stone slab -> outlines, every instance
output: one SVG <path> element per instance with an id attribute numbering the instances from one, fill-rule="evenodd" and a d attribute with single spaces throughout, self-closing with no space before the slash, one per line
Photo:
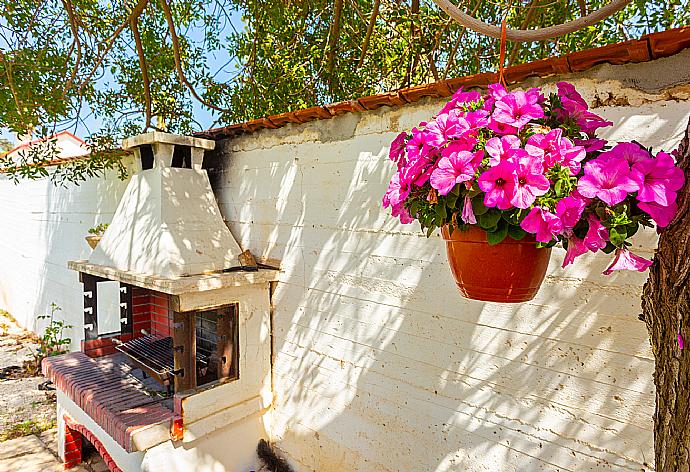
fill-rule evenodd
<path id="1" fill-rule="evenodd" d="M 122 141 L 122 149 L 128 150 L 138 146 L 156 143 L 170 144 L 177 145 L 201 148 L 207 150 L 213 150 L 215 147 L 215 141 L 188 136 L 179 135 L 168 133 L 156 132 L 152 132 L 141 134 L 127 138 Z"/>
<path id="2" fill-rule="evenodd" d="M 0 461 L 4 461 L 11 458 L 22 455 L 41 452 L 45 450 L 43 443 L 35 435 L 29 435 L 0 443 Z"/>

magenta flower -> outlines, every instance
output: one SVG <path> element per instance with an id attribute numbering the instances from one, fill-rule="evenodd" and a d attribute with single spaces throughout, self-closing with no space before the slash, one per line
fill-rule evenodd
<path id="1" fill-rule="evenodd" d="M 441 111 L 440 114 L 448 113 L 452 110 L 456 109 L 466 103 L 476 102 L 481 99 L 481 94 L 476 91 L 464 92 L 461 86 L 453 95 L 451 99 L 444 107 Z"/>
<path id="2" fill-rule="evenodd" d="M 520 129 L 532 120 L 538 119 L 544 117 L 544 112 L 541 106 L 532 101 L 530 97 L 525 92 L 515 91 L 506 95 L 495 103 L 495 110 L 492 116 L 494 121 Z"/>
<path id="3" fill-rule="evenodd" d="M 650 217 L 654 220 L 658 227 L 663 228 L 669 225 L 677 213 L 678 206 L 675 200 L 664 206 L 654 202 L 644 202 L 638 203 L 638 207 L 643 211 L 650 215 Z"/>
<path id="4" fill-rule="evenodd" d="M 487 127 L 489 123 L 488 112 L 484 110 L 475 110 L 477 111 L 468 112 L 463 115 L 468 124 L 471 130 L 476 131 L 477 128 L 483 128 Z M 477 135 L 474 131 L 473 135 Z"/>
<path id="5" fill-rule="evenodd" d="M 517 208 L 525 209 L 530 207 L 538 197 L 547 193 L 550 187 L 549 180 L 543 175 L 543 166 L 541 160 L 533 160 L 527 153 L 523 151 L 527 157 L 519 160 L 516 166 L 516 180 L 515 195 L 510 202 Z"/>
<path id="6" fill-rule="evenodd" d="M 497 121 L 492 117 L 489 122 L 488 128 L 493 131 L 500 136 L 507 135 L 515 135 L 520 131 L 516 127 L 506 124 Z"/>
<path id="7" fill-rule="evenodd" d="M 405 158 L 401 159 L 405 153 L 405 148 L 407 136 L 407 132 L 402 132 L 392 141 L 389 152 L 389 157 L 392 161 L 397 163 L 399 168 L 403 167 L 406 163 Z"/>
<path id="8" fill-rule="evenodd" d="M 470 197 L 466 195 L 464 198 L 463 211 L 462 209 L 461 217 L 462 221 L 467 224 L 476 224 L 477 222 L 473 209 L 472 205 L 472 201 Z"/>
<path id="9" fill-rule="evenodd" d="M 583 147 L 576 146 L 567 138 L 562 136 L 562 131 L 559 127 L 544 134 L 537 134 L 533 135 L 529 138 L 525 147 L 529 151 L 540 149 L 544 151 L 544 166 L 546 171 L 551 168 L 557 163 L 569 168 L 571 176 L 579 173 L 581 166 L 580 162 L 586 157 L 586 153 Z"/>
<path id="10" fill-rule="evenodd" d="M 517 182 L 516 169 L 516 164 L 508 161 L 503 161 L 496 166 L 489 169 L 481 174 L 478 180 L 478 184 L 481 190 L 485 191 L 484 204 L 488 207 L 497 207 L 498 209 L 505 210 L 513 207 L 511 202 L 515 195 Z"/>
<path id="11" fill-rule="evenodd" d="M 498 165 L 501 161 L 506 160 L 508 150 L 519 148 L 521 143 L 519 138 L 514 135 L 508 135 L 501 137 L 495 137 L 488 139 L 485 145 L 485 150 L 489 157 L 489 164 L 492 166 Z"/>
<path id="12" fill-rule="evenodd" d="M 644 149 L 636 143 L 628 142 L 619 143 L 610 150 L 602 153 L 598 157 L 597 159 L 606 160 L 613 158 L 621 158 L 625 160 L 631 168 L 635 164 L 650 159 L 649 152 Z"/>
<path id="13" fill-rule="evenodd" d="M 546 100 L 546 99 L 539 88 L 530 88 L 525 92 L 527 99 L 529 103 L 538 104 L 543 104 Z"/>
<path id="14" fill-rule="evenodd" d="M 603 273 L 605 275 L 609 275 L 616 270 L 634 270 L 640 272 L 645 271 L 648 267 L 652 265 L 652 261 L 643 258 L 633 253 L 626 248 L 618 248 L 616 251 L 614 260 Z"/>
<path id="15" fill-rule="evenodd" d="M 588 221 L 589 227 L 584 239 L 584 244 L 590 251 L 595 252 L 606 247 L 609 236 L 608 230 L 594 214 L 590 214 L 588 217 Z"/>
<path id="16" fill-rule="evenodd" d="M 391 206 L 391 212 L 392 216 L 397 216 L 402 224 L 407 224 L 411 223 L 415 220 L 409 213 L 402 202 L 397 205 Z"/>
<path id="17" fill-rule="evenodd" d="M 573 143 L 577 146 L 580 146 L 584 148 L 587 153 L 599 151 L 603 149 L 606 146 L 607 142 L 606 140 L 598 138 L 580 139 L 576 138 Z"/>
<path id="18" fill-rule="evenodd" d="M 667 205 L 676 200 L 676 192 L 684 185 L 684 176 L 683 172 L 680 168 L 676 167 L 673 159 L 668 153 L 660 152 L 656 158 L 647 158 L 636 162 L 631 173 L 631 178 L 636 183 L 638 190 L 637 199 L 642 202 L 654 202 L 660 205 Z"/>
<path id="19" fill-rule="evenodd" d="M 471 128 L 465 119 L 460 117 L 455 112 L 451 112 L 447 114 L 442 114 L 437 117 L 435 121 L 430 122 L 427 126 L 425 132 L 426 144 L 432 147 L 439 148 L 446 144 L 450 138 L 457 138 L 461 136 Z"/>
<path id="20" fill-rule="evenodd" d="M 411 190 L 408 182 L 401 181 L 399 173 L 395 173 L 391 179 L 389 186 L 382 200 L 383 206 L 385 208 L 389 206 L 395 206 L 403 202 L 409 194 Z"/>
<path id="21" fill-rule="evenodd" d="M 485 99 L 483 109 L 489 112 L 493 110 L 496 101 L 501 99 L 507 95 L 507 91 L 503 85 L 499 83 L 495 83 L 488 86 L 488 93 Z"/>
<path id="22" fill-rule="evenodd" d="M 684 340 L 680 332 L 680 330 L 677 334 L 677 340 L 680 350 L 683 350 L 684 348 Z"/>
<path id="23" fill-rule="evenodd" d="M 430 183 L 432 187 L 438 190 L 440 195 L 447 195 L 453 188 L 456 184 L 468 181 L 472 179 L 481 160 L 483 155 L 481 152 L 473 153 L 466 151 L 460 151 L 458 152 L 442 152 L 443 157 L 438 161 L 437 166 L 432 172 L 430 178 Z"/>
<path id="24" fill-rule="evenodd" d="M 621 158 L 611 158 L 604 161 L 596 159 L 585 164 L 584 171 L 584 176 L 579 180 L 577 188 L 579 193 L 584 196 L 589 198 L 593 198 L 597 197 L 609 205 L 614 205 L 624 200 L 630 192 L 637 190 L 637 185 L 630 177 L 630 172 L 627 162 Z"/>
<path id="25" fill-rule="evenodd" d="M 415 160 L 421 157 L 426 157 L 431 150 L 430 146 L 427 143 L 425 133 L 417 128 L 412 128 L 412 138 L 407 142 L 406 147 L 407 152 L 409 160 Z"/>
<path id="26" fill-rule="evenodd" d="M 556 215 L 561 219 L 564 230 L 571 230 L 579 221 L 586 206 L 586 202 L 576 196 L 570 195 L 558 201 L 556 208 Z"/>
<path id="27" fill-rule="evenodd" d="M 565 108 L 577 109 L 584 110 L 588 110 L 588 105 L 572 84 L 565 82 L 560 82 L 556 84 L 557 86 L 557 94 Z"/>
<path id="28" fill-rule="evenodd" d="M 433 163 L 437 158 L 437 154 L 422 156 L 408 162 L 407 166 L 400 170 L 401 177 L 401 181 L 409 184 L 413 184 L 417 186 L 421 186 L 429 180 L 430 175 L 434 168 Z"/>
<path id="29" fill-rule="evenodd" d="M 566 255 L 563 262 L 562 267 L 565 267 L 570 264 L 573 263 L 576 258 L 586 253 L 588 249 L 585 244 L 583 239 L 577 238 L 576 236 L 572 236 L 568 239 L 567 250 Z"/>
<path id="30" fill-rule="evenodd" d="M 537 241 L 545 243 L 552 241 L 554 237 L 561 233 L 562 229 L 562 223 L 558 217 L 547 210 L 540 207 L 534 207 L 527 216 L 523 220 L 520 224 L 521 228 L 527 232 L 535 235 Z"/>

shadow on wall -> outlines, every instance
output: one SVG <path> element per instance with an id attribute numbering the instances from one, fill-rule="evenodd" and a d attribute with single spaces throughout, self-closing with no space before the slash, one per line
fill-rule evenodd
<path id="1" fill-rule="evenodd" d="M 21 181 L 17 184 L 3 178 L 0 179 L 0 204 L 3 209 L 4 220 L 0 230 L 0 245 L 3 255 L 0 267 L 0 307 L 11 313 L 24 328 L 41 333 L 44 327 L 36 315 L 50 312 L 51 303 L 57 303 L 62 309 L 56 316 L 74 327 L 65 334 L 72 339 L 72 349 L 76 351 L 83 336 L 83 303 L 82 292 L 77 273 L 67 268 L 67 260 L 87 259 L 91 251 L 84 238 L 88 233 L 88 229 L 98 223 L 110 221 L 120 197 L 127 183 L 119 180 L 114 172 L 109 172 L 105 178 L 92 179 L 77 185 L 68 184 L 64 187 L 56 187 L 46 179 L 31 181 Z"/>
<path id="2" fill-rule="evenodd" d="M 240 244 L 263 257 L 282 259 L 284 272 L 274 298 L 275 359 L 274 366 L 276 399 L 271 429 L 275 440 L 300 470 L 343 471 L 602 470 L 649 470 L 652 466 L 653 362 L 644 324 L 639 320 L 641 288 L 647 274 L 622 273 L 607 277 L 600 274 L 610 261 L 608 255 L 587 256 L 575 267 L 560 270 L 564 250 L 555 250 L 544 286 L 534 301 L 513 306 L 461 299 L 447 267 L 444 246 L 437 234 L 426 240 L 415 225 L 400 226 L 379 205 L 394 165 L 386 159 L 388 144 L 395 135 L 383 112 L 365 115 L 355 126 L 343 117 L 275 135 L 261 134 L 220 145 L 224 166 L 212 179 L 222 210 Z M 654 235 L 636 241 L 637 252 L 650 258 L 656 242 Z M 339 128 L 366 130 L 354 138 L 333 138 Z M 638 140 L 655 146 L 664 137 L 654 131 Z M 435 107 L 419 109 L 409 125 L 432 114 Z M 666 120 L 659 113 L 654 122 Z"/>

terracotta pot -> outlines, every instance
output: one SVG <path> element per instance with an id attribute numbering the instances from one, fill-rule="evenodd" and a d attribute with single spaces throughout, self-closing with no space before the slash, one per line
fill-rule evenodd
<path id="1" fill-rule="evenodd" d="M 503 242 L 493 246 L 488 245 L 485 232 L 474 225 L 467 231 L 454 230 L 451 236 L 448 226 L 443 226 L 442 235 L 446 242 L 447 254 L 450 267 L 460 292 L 467 298 L 475 300 L 510 303 L 526 302 L 534 298 L 544 278 L 552 249 L 537 248 L 535 238 L 529 234 L 519 241 L 507 237 Z"/>
<path id="2" fill-rule="evenodd" d="M 93 235 L 89 235 L 91 236 L 86 236 L 85 239 L 89 245 L 92 249 L 95 249 L 102 237 L 101 236 Z"/>

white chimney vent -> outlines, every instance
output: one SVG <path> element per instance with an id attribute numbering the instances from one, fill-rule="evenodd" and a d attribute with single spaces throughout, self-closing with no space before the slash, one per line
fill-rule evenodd
<path id="1" fill-rule="evenodd" d="M 242 250 L 224 223 L 205 170 L 201 169 L 205 150 L 213 150 L 215 141 L 158 132 L 152 132 L 124 139 L 122 149 L 132 150 L 141 161 L 143 170 L 133 175 L 107 230 L 89 258 L 88 263 L 133 273 L 169 279 L 220 271 L 240 265 L 238 257 Z"/>

